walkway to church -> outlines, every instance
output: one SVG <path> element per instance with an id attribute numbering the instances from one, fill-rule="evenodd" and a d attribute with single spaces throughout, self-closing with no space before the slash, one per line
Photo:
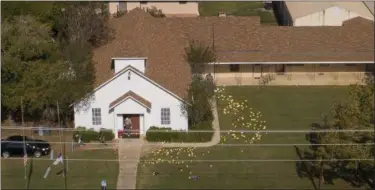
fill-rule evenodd
<path id="1" fill-rule="evenodd" d="M 119 139 L 118 150 L 119 168 L 119 172 L 117 184 L 117 189 L 136 189 L 136 184 L 137 170 L 138 164 L 142 154 L 146 153 L 154 149 L 162 148 L 185 147 L 208 147 L 216 145 L 220 142 L 220 131 L 218 114 L 216 105 L 216 101 L 212 101 L 213 115 L 214 116 L 213 125 L 214 133 L 211 141 L 202 143 L 154 143 L 148 142 L 142 139 Z"/>

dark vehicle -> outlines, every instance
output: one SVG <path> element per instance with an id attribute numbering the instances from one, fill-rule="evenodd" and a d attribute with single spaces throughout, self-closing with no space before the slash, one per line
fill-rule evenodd
<path id="1" fill-rule="evenodd" d="M 38 158 L 44 155 L 48 155 L 50 153 L 51 149 L 50 144 L 47 142 L 42 140 L 34 139 L 25 136 L 25 144 L 24 141 L 23 136 L 17 135 L 13 136 L 11 136 L 4 140 L 1 140 L 1 156 L 5 158 L 7 158 L 11 156 L 23 156 L 24 154 L 24 148 L 26 148 L 26 151 L 27 155 L 32 155 Z"/>

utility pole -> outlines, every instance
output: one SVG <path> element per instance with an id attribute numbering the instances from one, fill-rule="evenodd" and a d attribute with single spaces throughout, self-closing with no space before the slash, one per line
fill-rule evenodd
<path id="1" fill-rule="evenodd" d="M 26 146 L 25 137 L 25 133 L 24 118 L 23 100 L 23 97 L 21 97 L 21 118 L 22 124 L 21 124 L 23 136 L 23 143 L 24 159 L 24 178 L 26 181 L 27 176 L 26 178 L 26 171 L 27 157 Z"/>
<path id="2" fill-rule="evenodd" d="M 57 111 L 58 123 L 59 131 L 60 143 L 62 143 L 62 131 L 60 121 L 59 106 L 58 100 L 56 103 L 57 107 Z M 62 153 L 63 152 L 62 147 L 61 148 L 60 152 Z"/>
<path id="3" fill-rule="evenodd" d="M 58 123 L 59 131 L 60 141 L 60 145 L 62 145 L 60 153 L 61 151 L 63 158 L 63 171 L 64 181 L 64 185 L 65 189 L 67 189 L 67 185 L 66 162 L 66 155 L 65 157 L 66 151 L 65 143 L 66 142 L 62 143 L 63 138 L 62 140 L 63 133 L 60 121 L 60 114 L 59 105 L 58 101 L 56 102 L 57 110 Z"/>

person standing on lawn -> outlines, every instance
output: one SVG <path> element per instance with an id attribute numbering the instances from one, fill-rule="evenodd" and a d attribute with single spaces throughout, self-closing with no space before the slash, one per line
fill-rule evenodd
<path id="1" fill-rule="evenodd" d="M 99 133 L 99 138 L 100 142 L 104 144 L 105 142 L 105 135 L 104 137 L 103 132 L 102 129 Z"/>
<path id="2" fill-rule="evenodd" d="M 79 134 L 79 138 L 78 143 L 81 147 L 82 146 L 84 145 L 83 138 L 81 134 Z"/>

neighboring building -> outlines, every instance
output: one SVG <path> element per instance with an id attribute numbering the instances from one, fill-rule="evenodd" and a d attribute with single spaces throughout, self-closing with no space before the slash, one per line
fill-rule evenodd
<path id="1" fill-rule="evenodd" d="M 119 1 L 117 2 L 109 2 L 109 10 L 110 14 L 115 14 L 118 12 L 127 12 L 136 8 L 140 8 L 144 9 L 153 7 L 154 6 L 159 9 L 161 9 L 163 13 L 167 16 L 188 17 L 200 16 L 199 15 L 198 2 L 186 1 L 168 1 L 164 2 L 142 1 L 137 1 L 139 2 L 134 1 L 130 2 L 123 1 Z"/>
<path id="2" fill-rule="evenodd" d="M 332 1 L 322 2 L 307 2 L 285 1 L 278 1 L 274 2 L 276 6 L 279 19 L 283 25 L 288 26 L 342 26 L 343 22 L 345 21 L 359 16 L 360 17 L 374 21 L 373 3 L 371 7 L 371 2 L 352 1 L 354 2 L 336 2 Z"/>
<path id="3" fill-rule="evenodd" d="M 343 26 L 296 27 L 268 26 L 261 26 L 259 17 L 236 17 L 174 18 L 155 18 L 139 9 L 134 9 L 124 16 L 110 21 L 111 26 L 116 32 L 115 39 L 107 44 L 94 50 L 93 60 L 96 64 L 96 88 L 92 95 L 93 99 L 80 109 L 79 103 L 75 105 L 75 126 L 83 126 L 96 129 L 107 128 L 117 131 L 122 129 L 124 116 L 128 114 L 133 114 L 134 123 L 139 123 L 139 128 L 142 134 L 152 126 L 161 126 L 184 130 L 188 130 L 188 124 L 179 107 L 187 94 L 187 90 L 191 81 L 191 74 L 189 65 L 185 59 L 185 49 L 189 44 L 191 40 L 197 40 L 213 47 L 217 57 L 217 61 L 208 65 L 206 72 L 212 75 L 217 85 L 259 85 L 260 81 L 269 76 L 274 80 L 269 81 L 268 85 L 346 85 L 358 83 L 363 76 L 373 68 L 374 56 L 374 22 L 358 17 L 344 22 Z"/>
<path id="4" fill-rule="evenodd" d="M 374 11 L 375 5 L 374 1 L 364 1 L 364 3 L 366 6 L 370 11 L 372 15 L 374 15 Z"/>

